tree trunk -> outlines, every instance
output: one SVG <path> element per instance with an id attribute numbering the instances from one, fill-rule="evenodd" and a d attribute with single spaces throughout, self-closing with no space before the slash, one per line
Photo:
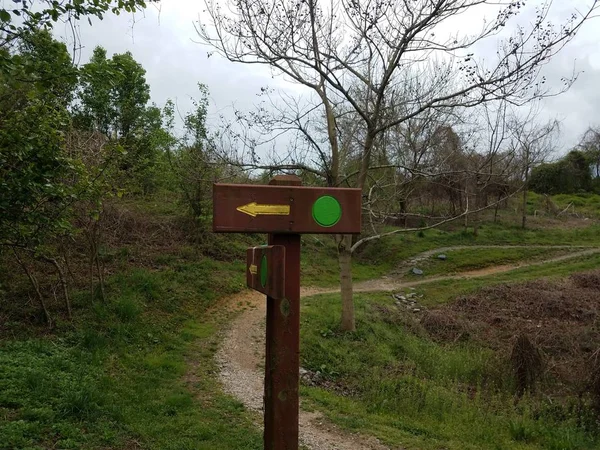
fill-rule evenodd
<path id="1" fill-rule="evenodd" d="M 351 265 L 352 253 L 352 235 L 343 235 L 338 237 L 338 254 L 340 270 L 340 285 L 342 305 L 342 311 L 341 324 L 342 330 L 353 332 L 356 330 L 353 298 L 353 291 Z M 376 124 L 369 125 L 363 148 L 363 154 L 356 187 L 362 190 L 366 183 L 375 135 L 374 129 Z"/>
<path id="2" fill-rule="evenodd" d="M 106 303 L 106 299 L 105 295 L 104 284 L 103 269 L 101 264 L 100 263 L 97 248 L 95 258 L 98 275 L 100 288 L 101 298 L 104 303 Z"/>
<path id="3" fill-rule="evenodd" d="M 56 259 L 47 257 L 43 257 L 43 259 L 52 264 L 56 268 L 63 292 L 67 313 L 69 320 L 72 320 L 72 310 L 68 290 L 68 286 L 63 269 L 62 268 Z"/>
<path id="4" fill-rule="evenodd" d="M 529 159 L 530 155 L 529 148 L 526 148 L 526 160 L 524 174 L 523 196 L 522 203 L 522 228 L 524 229 L 526 228 L 527 214 L 527 196 L 529 175 L 530 163 Z"/>
<path id="5" fill-rule="evenodd" d="M 527 182 L 524 187 L 523 193 L 522 208 L 522 228 L 524 229 L 526 228 L 527 212 Z"/>
<path id="6" fill-rule="evenodd" d="M 356 330 L 353 298 L 352 274 L 351 267 L 351 259 L 352 235 L 344 235 L 339 238 L 338 249 L 338 254 L 340 270 L 340 283 L 341 289 L 342 311 L 341 324 L 342 330 L 352 332 Z"/>
<path id="7" fill-rule="evenodd" d="M 494 214 L 494 223 L 496 223 L 498 218 L 499 207 L 501 199 L 501 194 L 498 194 L 498 196 L 495 207 Z"/>
<path id="8" fill-rule="evenodd" d="M 18 254 L 18 253 L 13 247 L 13 252 L 16 258 L 18 263 L 26 274 L 35 292 L 45 317 L 46 322 L 49 328 L 53 328 L 53 322 L 50 314 L 40 290 L 38 281 L 27 265 L 22 260 Z"/>
<path id="9" fill-rule="evenodd" d="M 94 262 L 95 254 L 92 242 L 90 241 L 90 264 L 89 268 L 90 282 L 90 292 L 92 304 L 95 300 L 94 283 Z"/>
<path id="10" fill-rule="evenodd" d="M 465 192 L 466 210 L 465 209 L 464 223 L 464 228 L 465 232 L 467 231 L 469 222 L 469 193 L 467 189 Z M 461 201 L 461 211 L 462 209 L 462 200 Z M 462 199 L 462 195 L 461 198 Z"/>
<path id="11" fill-rule="evenodd" d="M 482 191 L 482 184 L 478 176 L 477 178 L 474 196 L 474 203 L 475 203 L 474 207 L 475 211 L 473 214 L 472 221 L 474 229 L 473 233 L 477 238 L 480 224 L 480 214 L 479 209 L 482 205 L 487 206 L 487 200 L 483 197 L 486 197 Z"/>

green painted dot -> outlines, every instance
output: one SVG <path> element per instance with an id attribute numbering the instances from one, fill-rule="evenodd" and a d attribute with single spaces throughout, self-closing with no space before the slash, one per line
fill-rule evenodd
<path id="1" fill-rule="evenodd" d="M 267 282 L 268 269 L 267 264 L 267 258 L 264 254 L 261 260 L 260 275 L 260 280 L 262 287 L 265 287 Z"/>
<path id="2" fill-rule="evenodd" d="M 323 227 L 330 227 L 336 224 L 341 219 L 342 213 L 342 209 L 338 200 L 331 196 L 322 196 L 315 201 L 312 208 L 312 215 L 317 224 Z"/>

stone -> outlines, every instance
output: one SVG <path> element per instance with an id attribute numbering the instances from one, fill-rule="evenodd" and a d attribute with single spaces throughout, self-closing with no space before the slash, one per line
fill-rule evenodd
<path id="1" fill-rule="evenodd" d="M 412 271 L 413 274 L 417 275 L 422 276 L 424 272 L 422 270 L 417 268 L 413 268 Z"/>
<path id="2" fill-rule="evenodd" d="M 440 254 L 436 257 L 440 260 L 447 260 L 447 255 L 443 254 Z"/>

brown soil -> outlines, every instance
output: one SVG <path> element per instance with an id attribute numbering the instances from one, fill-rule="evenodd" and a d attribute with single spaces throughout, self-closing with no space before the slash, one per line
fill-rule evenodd
<path id="1" fill-rule="evenodd" d="M 514 285 L 502 285 L 483 289 L 475 294 L 460 298 L 452 303 L 433 310 L 423 318 L 422 324 L 434 338 L 447 342 L 467 333 L 472 338 L 499 352 L 500 356 L 507 357 L 518 336 L 527 335 L 543 354 L 546 384 L 553 387 L 553 394 L 577 394 L 587 389 L 592 376 L 593 355 L 600 347 L 600 271 L 576 274 L 561 281 L 548 281 L 540 280 Z"/>

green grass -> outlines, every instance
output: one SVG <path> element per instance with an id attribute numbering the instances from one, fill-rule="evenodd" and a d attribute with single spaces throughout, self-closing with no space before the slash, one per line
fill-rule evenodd
<path id="1" fill-rule="evenodd" d="M 232 316 L 210 310 L 220 298 L 244 288 L 245 247 L 265 243 L 266 235 L 209 235 L 198 236 L 198 243 L 147 256 L 147 267 L 132 268 L 130 261 L 139 249 L 122 247 L 102 250 L 102 257 L 115 270 L 107 280 L 108 303 L 91 302 L 89 292 L 74 293 L 75 324 L 61 322 L 51 334 L 26 328 L 18 321 L 4 322 L 3 336 L 14 336 L 0 342 L 0 448 L 129 448 L 136 446 L 152 449 L 258 449 L 262 446 L 260 434 L 240 402 L 222 393 L 216 383 L 214 355 L 219 343 L 219 333 Z M 367 306 L 373 299 L 387 307 L 389 297 L 372 294 L 357 297 L 359 332 L 352 339 L 337 332 L 339 301 L 332 296 L 310 301 L 303 312 L 303 363 L 335 381 L 342 381 L 361 395 L 347 399 L 317 388 L 302 388 L 309 404 L 328 410 L 331 419 L 349 428 L 379 435 L 386 441 L 428 448 L 494 448 L 493 439 L 499 439 L 499 448 L 534 448 L 541 433 L 548 442 L 549 432 L 526 415 L 496 415 L 495 408 L 505 412 L 507 398 L 491 404 L 476 398 L 474 404 L 455 384 L 502 382 L 489 368 L 490 354 L 469 346 L 443 348 L 407 331 L 399 323 L 387 323 L 381 311 Z M 531 230 L 484 224 L 477 238 L 470 232 L 446 230 L 401 234 L 365 245 L 354 257 L 353 274 L 357 281 L 383 276 L 411 256 L 434 248 L 458 245 L 514 244 L 545 244 L 600 245 L 600 226 L 570 230 Z M 339 276 L 335 242 L 328 236 L 303 236 L 302 277 L 303 285 L 335 286 Z M 427 302 L 441 302 L 460 290 L 477 289 L 485 280 L 469 280 L 456 289 L 457 282 L 422 287 Z M 565 263 L 522 270 L 511 279 L 565 274 Z M 137 213 L 169 217 L 179 212 L 177 206 L 149 202 L 138 205 Z M 489 264 L 492 258 L 477 252 L 458 254 L 458 262 L 450 270 L 462 270 L 470 264 Z M 599 266 L 599 255 L 570 263 L 571 269 Z M 472 421 L 478 432 L 459 446 Z M 571 431 L 567 425 L 551 431 L 557 435 Z M 493 257 L 517 258 L 508 251 Z M 389 378 L 389 369 L 405 375 Z M 527 259 L 543 255 L 527 251 Z M 485 435 L 493 425 L 500 431 Z M 573 439 L 586 439 L 575 432 Z M 512 447 L 501 447 L 507 442 L 516 444 Z M 371 383 L 369 390 L 360 386 Z"/>
<path id="2" fill-rule="evenodd" d="M 353 258 L 353 280 L 358 281 L 378 278 L 389 273 L 413 257 L 423 252 L 439 248 L 457 246 L 490 245 L 549 245 L 600 246 L 600 225 L 594 223 L 585 228 L 522 229 L 516 226 L 510 226 L 500 223 L 486 223 L 480 227 L 478 236 L 474 236 L 472 230 L 444 230 L 434 229 L 419 233 L 413 232 L 401 233 L 379 240 L 371 241 L 356 251 Z M 339 269 L 335 244 L 331 236 L 303 236 L 302 281 L 303 285 L 330 286 L 339 282 Z M 470 265 L 475 269 L 495 263 L 492 258 L 498 257 L 506 263 L 546 256 L 555 255 L 551 250 L 530 249 L 522 250 L 497 250 L 495 254 L 488 250 L 470 252 L 466 251 L 461 255 L 462 263 L 461 271 Z M 440 268 L 440 273 L 450 273 L 446 269 Z"/>
<path id="3" fill-rule="evenodd" d="M 523 248 L 488 248 L 473 248 L 450 250 L 443 253 L 447 256 L 447 260 L 440 260 L 437 254 L 433 255 L 416 266 L 423 269 L 425 277 L 443 274 L 452 274 L 495 266 L 512 264 L 524 262 L 529 262 L 540 261 L 582 249 L 574 248 L 569 249 L 561 248 L 543 248 L 539 247 Z"/>
<path id="4" fill-rule="evenodd" d="M 302 394 L 308 407 L 319 409 L 331 420 L 346 429 L 375 435 L 388 445 L 411 449 L 588 449 L 598 448 L 600 442 L 577 427 L 574 420 L 555 419 L 544 402 L 524 401 L 515 408 L 511 394 L 502 394 L 510 383 L 503 375 L 502 364 L 490 352 L 467 342 L 444 346 L 431 341 L 405 313 L 395 308 L 389 294 L 372 293 L 356 295 L 357 333 L 347 334 L 338 331 L 339 311 L 339 296 L 324 295 L 306 299 L 302 308 L 301 355 L 303 367 L 321 372 L 323 377 L 348 393 L 342 396 L 318 387 L 302 387 Z"/>
<path id="5" fill-rule="evenodd" d="M 422 303 L 428 306 L 445 303 L 459 295 L 473 292 L 480 288 L 497 284 L 532 280 L 544 277 L 551 278 L 563 277 L 575 272 L 596 269 L 600 267 L 600 253 L 594 254 L 558 262 L 543 264 L 520 268 L 490 276 L 458 280 L 454 279 L 422 284 L 418 286 L 418 291 L 423 294 Z"/>
<path id="6" fill-rule="evenodd" d="M 79 294 L 75 300 L 77 322 L 74 329 L 64 328 L 53 335 L 5 341 L 0 346 L 0 448 L 130 448 L 134 441 L 141 448 L 172 449 L 262 449 L 261 436 L 239 402 L 221 392 L 214 379 L 216 368 L 213 356 L 218 346 L 217 332 L 228 317 L 224 314 L 203 314 L 220 296 L 240 290 L 243 271 L 242 263 L 220 263 L 203 258 L 194 262 L 175 262 L 162 272 L 138 269 L 112 277 L 107 286 L 110 300 L 108 304 L 96 303 L 90 308 L 88 294 Z M 190 375 L 189 360 L 198 366 Z"/>
<path id="7" fill-rule="evenodd" d="M 561 211 L 571 204 L 573 207 L 569 209 L 569 213 L 576 212 L 574 213 L 588 217 L 600 217 L 600 195 L 591 193 L 581 193 L 579 194 L 560 194 L 552 196 L 552 200 Z"/>
<path id="8" fill-rule="evenodd" d="M 363 248 L 358 250 L 354 259 L 356 263 L 364 265 L 371 265 L 368 273 L 371 278 L 383 275 L 391 271 L 407 260 L 423 252 L 439 248 L 457 246 L 486 245 L 561 245 L 584 246 L 600 246 L 600 225 L 596 224 L 583 228 L 564 229 L 560 228 L 542 229 L 523 229 L 519 227 L 489 223 L 481 226 L 477 237 L 473 234 L 472 230 L 459 230 L 449 231 L 436 229 L 428 230 L 422 233 L 399 233 L 387 238 L 369 243 Z M 480 258 L 485 256 L 482 251 L 470 254 Z M 539 250 L 530 249 L 526 252 L 532 256 Z M 510 255 L 510 250 L 506 251 L 498 250 L 503 254 Z M 360 273 L 366 269 L 354 269 Z"/>
<path id="9" fill-rule="evenodd" d="M 337 285 L 339 282 L 339 265 L 336 245 L 332 236 L 308 236 L 303 236 L 302 243 L 301 276 L 301 283 L 306 286 L 316 286 L 325 287 Z M 360 256 L 354 259 L 352 270 L 354 281 L 362 281 L 380 277 L 389 271 L 392 265 L 369 258 L 362 258 Z"/>

